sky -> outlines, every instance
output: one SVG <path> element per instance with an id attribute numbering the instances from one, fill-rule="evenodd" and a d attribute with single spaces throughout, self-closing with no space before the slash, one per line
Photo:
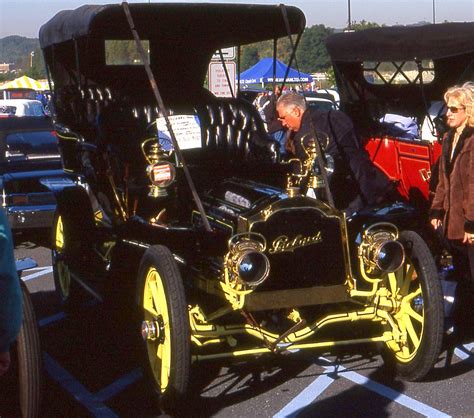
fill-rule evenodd
<path id="1" fill-rule="evenodd" d="M 319 23 L 334 28 L 342 28 L 347 26 L 350 4 L 351 21 L 359 22 L 363 20 L 380 24 L 393 25 L 398 24 L 403 25 L 417 23 L 422 21 L 433 22 L 433 5 L 435 23 L 446 21 L 474 21 L 474 0 L 285 0 L 285 4 L 299 7 L 305 13 L 308 27 Z M 73 9 L 83 4 L 97 4 L 120 3 L 120 1 L 108 0 L 0 0 L 0 38 L 11 35 L 18 35 L 37 39 L 40 26 L 60 11 L 66 9 Z M 203 1 L 193 0 L 197 2 L 278 4 L 279 0 L 227 0 L 219 1 L 207 0 Z M 129 0 L 129 3 L 142 2 L 149 2 L 146 0 Z M 155 3 L 157 0 L 148 0 Z M 169 2 L 164 0 L 160 2 Z"/>

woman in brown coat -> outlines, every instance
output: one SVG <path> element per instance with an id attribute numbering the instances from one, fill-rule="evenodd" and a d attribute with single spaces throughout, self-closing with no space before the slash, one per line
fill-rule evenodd
<path id="1" fill-rule="evenodd" d="M 473 108 L 474 94 L 474 83 L 467 83 L 460 87 L 456 86 L 448 89 L 444 96 L 447 107 L 446 119 L 449 130 L 444 137 L 442 153 L 439 164 L 439 180 L 431 208 L 431 224 L 436 229 L 442 227 L 450 245 L 450 249 L 453 259 L 454 272 L 458 283 L 458 294 L 462 293 L 463 298 L 467 297 L 465 290 L 474 288 L 474 112 Z"/>

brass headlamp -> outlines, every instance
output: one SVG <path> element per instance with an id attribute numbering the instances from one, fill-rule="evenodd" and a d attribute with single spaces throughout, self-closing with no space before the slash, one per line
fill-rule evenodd
<path id="1" fill-rule="evenodd" d="M 238 283 L 249 287 L 254 288 L 259 285 L 268 277 L 270 270 L 270 263 L 268 258 L 264 253 L 266 246 L 266 240 L 261 234 L 249 232 L 235 235 L 229 241 L 229 251 L 226 256 L 225 261 L 225 266 L 229 273 L 230 281 L 234 283 Z"/>
<path id="2" fill-rule="evenodd" d="M 398 230 L 395 225 L 388 223 L 376 223 L 365 230 L 362 237 L 362 241 L 359 247 L 359 257 L 361 257 L 366 269 L 366 273 L 370 274 L 389 273 L 398 270 L 404 262 L 405 256 L 405 252 L 402 245 L 398 240 Z"/>

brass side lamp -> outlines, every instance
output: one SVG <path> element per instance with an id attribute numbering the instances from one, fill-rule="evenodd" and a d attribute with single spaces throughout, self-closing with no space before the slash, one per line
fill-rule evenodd
<path id="1" fill-rule="evenodd" d="M 176 176 L 176 171 L 174 165 L 165 159 L 169 156 L 168 155 L 159 143 L 155 137 L 149 138 L 142 142 L 141 147 L 144 156 L 148 164 L 146 171 L 151 183 L 148 196 L 156 198 L 169 196 L 168 195 L 167 187 L 171 185 L 174 181 Z"/>

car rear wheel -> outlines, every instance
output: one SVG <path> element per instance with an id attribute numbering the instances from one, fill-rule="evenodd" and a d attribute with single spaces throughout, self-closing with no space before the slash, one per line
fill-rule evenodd
<path id="1" fill-rule="evenodd" d="M 0 412 L 1 416 L 10 417 L 16 417 L 21 416 L 27 418 L 39 417 L 41 384 L 41 351 L 37 324 L 32 302 L 28 291 L 23 282 L 21 284 L 23 300 L 23 318 L 21 327 L 15 343 L 11 348 L 11 363 L 9 369 L 6 374 L 0 377 Z"/>
<path id="2" fill-rule="evenodd" d="M 388 365 L 394 368 L 397 375 L 405 380 L 414 381 L 423 379 L 433 366 L 437 360 L 441 350 L 443 331 L 443 306 L 442 291 L 433 257 L 425 243 L 419 235 L 411 231 L 402 231 L 399 240 L 405 248 L 406 258 L 401 268 L 395 272 L 387 275 L 385 284 L 391 294 L 397 301 L 396 311 L 392 316 L 394 323 L 392 333 L 401 335 L 386 343 L 386 349 L 382 352 L 384 359 Z"/>
<path id="3" fill-rule="evenodd" d="M 37 324 L 32 302 L 28 291 L 22 281 L 23 305 L 23 322 L 16 342 L 17 350 L 18 364 L 19 386 L 20 407 L 23 417 L 34 417 L 38 416 L 40 403 L 41 363 L 41 351 Z"/>
<path id="4" fill-rule="evenodd" d="M 52 229 L 52 259 L 53 275 L 56 292 L 62 304 L 64 309 L 70 313 L 74 311 L 78 301 L 77 286 L 72 279 L 70 269 L 66 261 L 65 253 L 66 255 L 67 238 L 65 234 L 63 218 L 59 212 L 56 212 L 54 217 Z"/>
<path id="5" fill-rule="evenodd" d="M 160 405 L 164 411 L 170 412 L 179 408 L 179 402 L 185 395 L 188 387 L 190 368 L 190 327 L 183 283 L 176 263 L 171 253 L 165 246 L 152 246 L 145 253 L 141 261 L 139 269 L 139 278 L 141 299 L 142 321 L 141 331 L 145 346 L 145 356 L 147 375 L 160 399 Z"/>

